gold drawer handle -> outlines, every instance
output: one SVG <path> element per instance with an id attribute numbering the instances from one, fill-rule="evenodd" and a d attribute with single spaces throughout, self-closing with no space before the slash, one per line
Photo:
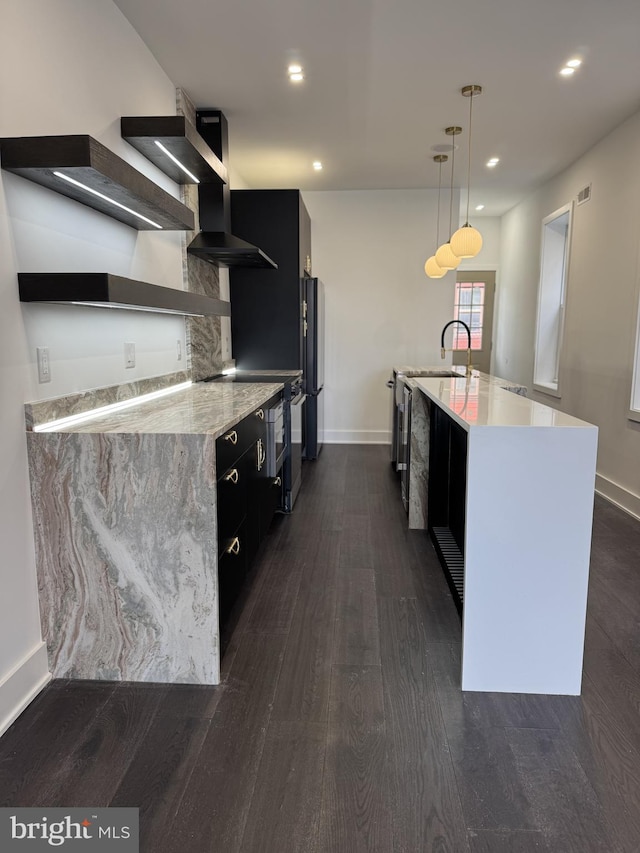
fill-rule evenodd
<path id="1" fill-rule="evenodd" d="M 277 476 L 274 480 L 273 486 L 280 486 L 282 483 L 281 477 L 279 476 Z"/>
<path id="2" fill-rule="evenodd" d="M 255 412 L 256 416 L 262 420 L 264 420 L 264 413 L 263 409 L 260 409 Z"/>
<path id="3" fill-rule="evenodd" d="M 229 441 L 234 445 L 238 444 L 237 443 L 238 437 L 236 430 L 233 430 L 224 436 L 224 440 Z"/>
<path id="4" fill-rule="evenodd" d="M 239 479 L 239 475 L 238 471 L 235 467 L 225 475 L 224 480 L 228 482 L 229 481 L 233 483 L 233 484 L 237 484 Z"/>
<path id="5" fill-rule="evenodd" d="M 238 555 L 240 548 L 240 541 L 238 537 L 235 537 L 230 544 L 226 549 L 226 553 L 229 554 Z"/>
<path id="6" fill-rule="evenodd" d="M 262 440 L 258 438 L 257 443 L 257 470 L 261 471 L 266 458 L 266 454 Z"/>

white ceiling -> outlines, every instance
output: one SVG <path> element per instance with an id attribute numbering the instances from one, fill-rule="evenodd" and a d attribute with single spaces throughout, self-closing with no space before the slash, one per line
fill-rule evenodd
<path id="1" fill-rule="evenodd" d="M 459 93 L 463 84 L 481 84 L 485 92 L 473 101 L 472 205 L 485 202 L 484 216 L 502 214 L 536 186 L 560 171 L 640 107 L 640 0 L 450 0 L 436 5 L 425 0 L 154 0 L 115 0 L 174 83 L 184 88 L 198 107 L 222 108 L 230 124 L 230 164 L 249 186 L 312 189 L 418 188 L 438 186 L 438 169 L 432 161 L 433 146 L 447 143 L 443 128 L 456 123 L 464 128 L 456 158 L 456 185 L 466 185 L 467 138 L 469 101 Z M 303 65 L 306 77 L 301 85 L 288 82 L 286 66 L 295 59 Z M 557 73 L 567 60 L 576 55 L 584 59 L 582 67 L 568 80 Z M 484 165 L 490 156 L 501 157 L 500 165 L 491 172 Z M 325 164 L 322 172 L 314 172 L 310 164 L 317 158 Z"/>

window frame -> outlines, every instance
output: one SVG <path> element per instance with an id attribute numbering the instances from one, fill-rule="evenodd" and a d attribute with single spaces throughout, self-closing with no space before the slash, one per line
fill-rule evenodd
<path id="1" fill-rule="evenodd" d="M 535 391 L 559 398 L 562 396 L 561 389 L 561 364 L 568 296 L 568 285 L 570 270 L 571 241 L 573 218 L 573 200 L 543 218 L 541 228 L 540 269 L 538 286 L 534 352 L 533 377 L 533 387 Z M 542 330 L 542 316 L 544 300 L 545 270 L 545 239 L 548 232 L 547 228 L 551 223 L 566 215 L 568 217 L 564 248 L 562 276 L 560 291 L 560 300 L 557 306 L 557 318 L 555 373 L 555 380 L 540 379 L 540 370 L 542 366 L 542 355 L 540 341 L 540 337 Z"/>
<path id="2" fill-rule="evenodd" d="M 629 420 L 640 423 L 640 274 L 637 279 L 636 290 L 636 327 L 634 354 L 632 368 L 632 377 L 628 417 Z M 638 269 L 640 272 L 640 248 L 639 246 L 638 261 Z"/>
<path id="3" fill-rule="evenodd" d="M 480 328 L 480 337 L 479 346 L 471 346 L 472 353 L 483 352 L 485 348 L 485 309 L 487 293 L 487 285 L 485 281 L 476 281 L 474 277 L 466 276 L 467 281 L 460 281 L 456 279 L 454 294 L 454 308 L 453 313 L 454 319 L 459 320 L 459 315 L 462 308 L 462 313 L 469 313 L 471 318 L 474 308 L 482 307 L 482 322 Z M 466 332 L 462 332 L 461 327 L 457 324 L 454 329 L 452 348 L 456 352 L 466 352 L 468 348 L 466 344 Z M 460 293 L 462 284 L 471 284 L 471 301 L 467 307 L 456 300 Z M 482 286 L 482 303 L 473 304 L 474 288 L 480 285 Z M 471 323 L 468 323 L 472 338 L 474 334 L 474 330 Z M 461 342 L 462 340 L 462 345 L 455 346 Z"/>

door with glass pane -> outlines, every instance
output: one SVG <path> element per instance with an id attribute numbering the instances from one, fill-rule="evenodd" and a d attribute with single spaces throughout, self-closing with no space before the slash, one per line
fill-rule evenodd
<path id="1" fill-rule="evenodd" d="M 455 291 L 454 318 L 466 323 L 471 331 L 471 359 L 473 367 L 485 373 L 490 373 L 494 298 L 495 288 L 495 271 L 458 271 Z M 453 333 L 453 364 L 465 365 L 467 361 L 468 338 L 464 328 L 457 324 L 452 327 Z"/>

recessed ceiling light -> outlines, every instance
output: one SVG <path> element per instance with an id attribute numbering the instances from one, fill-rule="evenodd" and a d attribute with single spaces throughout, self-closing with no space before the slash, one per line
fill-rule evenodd
<path id="1" fill-rule="evenodd" d="M 475 207 L 476 212 L 477 211 L 480 211 L 484 209 L 485 205 L 484 204 L 480 204 Z"/>
<path id="2" fill-rule="evenodd" d="M 560 70 L 560 75 L 565 76 L 570 76 L 574 74 L 575 72 L 575 68 L 567 66 L 566 66 Z"/>
<path id="3" fill-rule="evenodd" d="M 569 68 L 578 68 L 582 64 L 582 60 L 578 58 L 575 58 L 570 60 L 565 64 Z"/>
<path id="4" fill-rule="evenodd" d="M 290 81 L 296 83 L 302 81 L 304 78 L 304 74 L 302 66 L 299 63 L 289 64 L 287 71 L 289 76 Z"/>
<path id="5" fill-rule="evenodd" d="M 313 169 L 317 171 L 321 171 L 323 168 L 322 162 L 318 161 L 314 161 L 312 165 L 313 165 Z"/>
<path id="6" fill-rule="evenodd" d="M 495 157 L 492 157 L 485 165 L 489 168 L 495 168 L 495 167 L 499 162 L 499 158 Z"/>

